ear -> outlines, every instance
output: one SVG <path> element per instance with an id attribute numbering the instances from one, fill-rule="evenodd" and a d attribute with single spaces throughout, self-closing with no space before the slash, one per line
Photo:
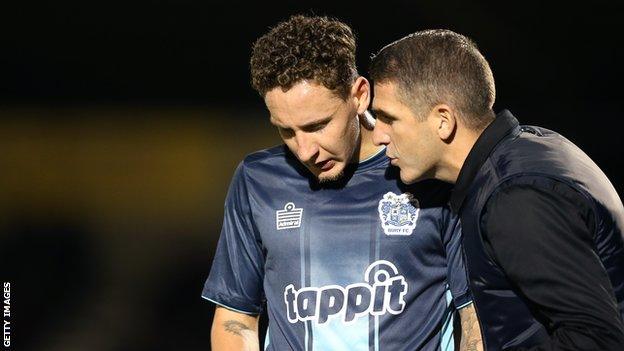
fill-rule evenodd
<path id="1" fill-rule="evenodd" d="M 368 108 L 370 103 L 370 84 L 366 78 L 359 76 L 355 81 L 352 86 L 350 94 L 350 98 L 354 100 L 357 107 L 357 115 L 363 115 Z"/>
<path id="2" fill-rule="evenodd" d="M 431 112 L 433 116 L 436 123 L 436 130 L 438 135 L 440 139 L 446 142 L 450 142 L 455 134 L 457 126 L 457 116 L 452 108 L 445 104 L 440 104 L 435 106 L 434 106 Z"/>

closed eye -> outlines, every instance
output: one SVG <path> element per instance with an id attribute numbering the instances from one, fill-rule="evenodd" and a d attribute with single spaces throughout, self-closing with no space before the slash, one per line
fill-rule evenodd
<path id="1" fill-rule="evenodd" d="M 392 124 L 395 120 L 396 122 L 397 118 L 391 115 L 380 109 L 374 109 L 373 108 L 372 113 L 376 120 L 378 120 L 386 124 Z"/>
<path id="2" fill-rule="evenodd" d="M 301 130 L 308 133 L 316 132 L 321 131 L 331 122 L 332 118 L 331 116 L 320 120 L 314 121 L 305 125 L 301 126 Z"/>
<path id="3" fill-rule="evenodd" d="M 316 132 L 321 131 L 326 127 L 328 123 L 320 123 L 318 124 L 311 125 L 303 128 L 301 129 L 305 132 Z"/>
<path id="4" fill-rule="evenodd" d="M 286 139 L 290 138 L 294 136 L 294 132 L 292 129 L 288 128 L 286 128 L 278 127 L 278 131 L 281 136 L 285 139 Z"/>

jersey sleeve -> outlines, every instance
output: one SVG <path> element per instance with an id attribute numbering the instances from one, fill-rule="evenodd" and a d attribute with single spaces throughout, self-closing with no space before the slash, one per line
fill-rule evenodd
<path id="1" fill-rule="evenodd" d="M 447 280 L 454 304 L 457 310 L 469 305 L 472 301 L 472 297 L 469 288 L 468 277 L 461 245 L 462 236 L 461 229 L 461 224 L 458 216 L 454 215 L 448 208 L 445 208 L 445 229 L 443 233 L 443 242 L 445 247 L 447 260 Z"/>
<path id="2" fill-rule="evenodd" d="M 250 314 L 257 314 L 261 313 L 264 297 L 263 293 L 264 257 L 261 243 L 253 221 L 245 177 L 245 166 L 241 162 L 236 171 L 229 188 L 225 204 L 223 225 L 209 276 L 206 281 L 202 293 L 202 297 L 224 307 L 240 312 Z"/>

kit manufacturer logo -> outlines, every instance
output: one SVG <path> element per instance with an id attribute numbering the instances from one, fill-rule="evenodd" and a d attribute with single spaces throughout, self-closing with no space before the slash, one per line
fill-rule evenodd
<path id="1" fill-rule="evenodd" d="M 293 202 L 290 202 L 285 205 L 283 210 L 276 210 L 276 229 L 279 230 L 295 228 L 300 228 L 303 214 L 303 209 L 297 208 Z"/>

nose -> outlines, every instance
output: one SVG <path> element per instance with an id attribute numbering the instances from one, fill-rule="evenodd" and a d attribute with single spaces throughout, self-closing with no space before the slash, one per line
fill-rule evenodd
<path id="1" fill-rule="evenodd" d="M 306 162 L 310 161 L 318 154 L 319 150 L 318 143 L 310 136 L 305 133 L 299 133 L 296 135 L 297 147 L 297 156 L 302 162 Z"/>
<path id="2" fill-rule="evenodd" d="M 387 125 L 378 119 L 379 120 L 376 120 L 375 126 L 373 132 L 373 141 L 376 146 L 384 145 L 388 145 L 390 142 L 390 138 L 386 130 L 387 129 Z"/>

